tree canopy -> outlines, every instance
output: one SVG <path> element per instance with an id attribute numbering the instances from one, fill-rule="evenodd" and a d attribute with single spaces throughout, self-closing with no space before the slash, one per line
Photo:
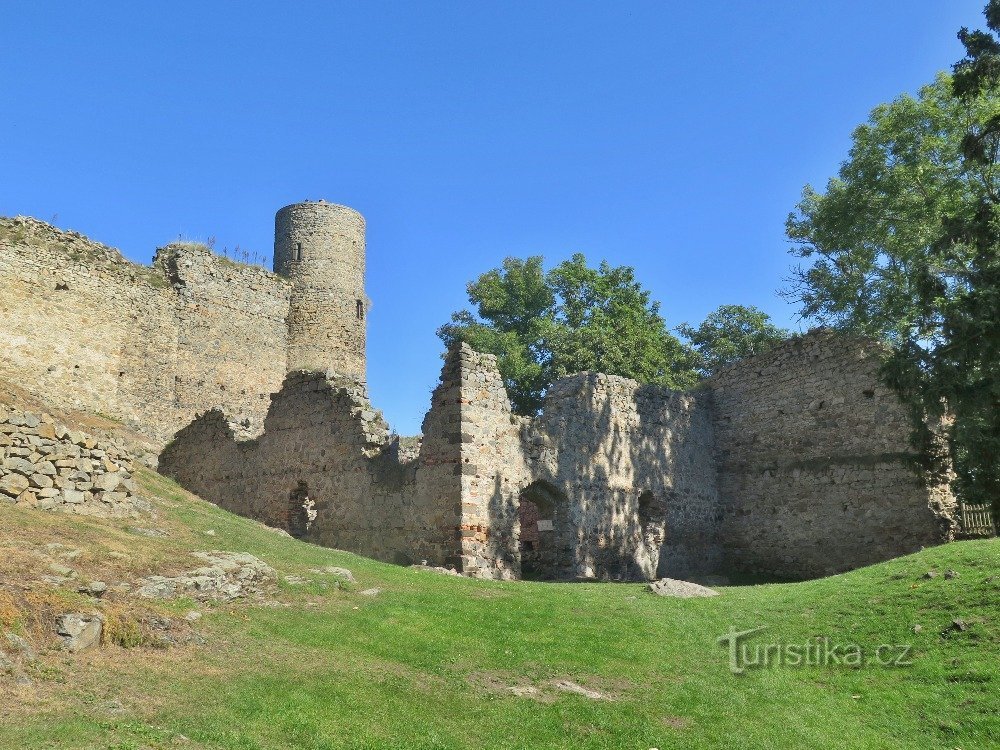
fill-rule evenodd
<path id="1" fill-rule="evenodd" d="M 689 388 L 698 381 L 695 354 L 669 331 L 659 311 L 659 306 L 635 278 L 634 269 L 625 266 L 613 267 L 604 261 L 596 268 L 589 267 L 583 254 L 577 254 L 545 273 L 540 255 L 526 259 L 507 258 L 501 267 L 487 272 L 468 285 L 469 300 L 475 311 L 460 310 L 437 333 L 447 345 L 464 340 L 478 351 L 497 354 L 498 365 L 516 412 L 531 414 L 540 408 L 545 390 L 555 379 L 571 373 L 589 370 L 628 377 L 644 383 L 656 383 L 679 389 Z"/>
<path id="2" fill-rule="evenodd" d="M 768 314 L 753 306 L 733 305 L 722 305 L 710 314 L 697 328 L 685 323 L 677 327 L 678 332 L 687 339 L 696 351 L 698 356 L 697 366 L 702 375 L 711 376 L 721 367 L 767 350 L 791 335 L 790 331 L 778 327 L 773 324 Z"/>
<path id="3" fill-rule="evenodd" d="M 943 74 L 915 98 L 906 95 L 873 111 L 868 122 L 857 129 L 849 156 L 823 195 L 807 186 L 786 227 L 795 255 L 809 262 L 795 270 L 787 294 L 801 303 L 803 316 L 884 339 L 895 347 L 882 372 L 886 380 L 913 409 L 917 437 L 929 455 L 935 443 L 923 420 L 949 411 L 955 417 L 946 430 L 958 474 L 957 487 L 967 501 L 991 500 L 1000 511 L 1000 183 L 997 171 L 1000 113 L 1000 0 L 991 0 L 985 11 L 990 32 L 958 32 L 968 54 L 954 66 L 954 79 Z"/>

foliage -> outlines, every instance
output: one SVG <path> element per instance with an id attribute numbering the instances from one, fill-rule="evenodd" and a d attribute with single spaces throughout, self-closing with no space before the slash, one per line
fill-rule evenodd
<path id="1" fill-rule="evenodd" d="M 545 390 L 557 378 L 580 371 L 596 371 L 633 378 L 644 383 L 656 383 L 683 390 L 697 382 L 693 352 L 670 333 L 659 313 L 659 304 L 650 300 L 650 294 L 636 281 L 632 267 L 613 267 L 603 261 L 597 269 L 589 267 L 580 253 L 545 273 L 542 257 L 506 258 L 501 268 L 490 270 L 468 285 L 468 296 L 476 312 L 465 310 L 453 314 L 451 321 L 437 331 L 448 347 L 461 340 L 478 351 L 495 354 L 514 409 L 527 415 L 540 409 Z"/>
<path id="2" fill-rule="evenodd" d="M 802 316 L 825 324 L 897 343 L 933 334 L 938 321 L 921 319 L 920 271 L 933 258 L 941 272 L 951 276 L 961 272 L 967 259 L 959 252 L 952 258 L 939 257 L 933 246 L 941 236 L 943 216 L 970 216 L 986 187 L 978 174 L 965 168 L 962 157 L 962 141 L 973 123 L 1000 111 L 1000 102 L 985 96 L 967 105 L 951 95 L 951 79 L 942 73 L 933 84 L 923 87 L 916 98 L 906 95 L 874 109 L 867 123 L 856 128 L 849 156 L 823 194 L 806 185 L 796 210 L 789 216 L 786 227 L 793 254 L 810 262 L 794 269 L 790 288 L 783 294 L 801 304 Z"/>
<path id="3" fill-rule="evenodd" d="M 699 358 L 698 367 L 703 375 L 710 376 L 723 366 L 762 352 L 790 336 L 790 331 L 774 326 L 768 314 L 753 306 L 731 305 L 722 305 L 714 311 L 696 328 L 684 322 L 677 329 L 691 344 L 697 352 Z"/>
<path id="4" fill-rule="evenodd" d="M 882 376 L 913 409 L 915 440 L 930 460 L 927 466 L 944 470 L 940 446 L 923 421 L 952 413 L 944 429 L 958 475 L 955 487 L 970 502 L 992 501 L 1000 512 L 1000 182 L 996 166 L 1000 135 L 1000 45 L 992 33 L 962 30 L 959 34 L 968 55 L 954 67 L 954 80 L 942 75 L 915 99 L 907 96 L 875 109 L 868 123 L 856 129 L 850 156 L 822 196 L 807 186 L 797 210 L 788 218 L 788 235 L 798 246 L 792 251 L 812 264 L 796 270 L 788 295 L 800 302 L 805 317 L 884 339 L 894 346 Z M 991 30 L 1000 31 L 1000 0 L 990 0 L 986 13 Z"/>

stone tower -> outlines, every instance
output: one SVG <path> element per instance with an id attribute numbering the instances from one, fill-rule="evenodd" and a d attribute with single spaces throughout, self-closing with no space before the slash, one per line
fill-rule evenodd
<path id="1" fill-rule="evenodd" d="M 366 357 L 365 353 L 367 300 L 364 289 L 365 257 L 365 222 L 361 214 L 351 208 L 322 201 L 292 204 L 279 210 L 275 218 L 274 272 L 293 281 L 288 321 L 287 369 L 331 370 L 364 379 L 366 375 Z"/>

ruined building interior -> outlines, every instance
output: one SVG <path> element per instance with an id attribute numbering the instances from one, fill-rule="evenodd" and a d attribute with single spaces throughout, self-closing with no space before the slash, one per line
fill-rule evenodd
<path id="1" fill-rule="evenodd" d="M 11 345 L 0 360 L 0 376 L 19 376 L 70 407 L 99 409 L 143 432 L 162 448 L 159 469 L 210 502 L 277 527 L 306 540 L 397 563 L 452 566 L 467 576 L 550 580 L 696 578 L 735 572 L 786 578 L 816 577 L 869 564 L 954 538 L 956 504 L 945 483 L 923 476 L 916 467 L 908 411 L 877 378 L 880 350 L 875 344 L 823 330 L 801 336 L 727 368 L 688 393 L 598 373 L 579 373 L 553 383 L 539 416 L 513 415 L 494 358 L 463 345 L 448 352 L 419 438 L 398 437 L 369 401 L 365 384 L 365 221 L 352 209 L 320 201 L 287 205 L 275 217 L 274 273 L 222 259 L 204 247 L 182 244 L 162 248 L 150 268 L 128 262 L 115 250 L 32 219 L 0 219 L 0 314 L 12 321 Z M 54 324 L 89 332 L 85 340 L 49 340 Z"/>

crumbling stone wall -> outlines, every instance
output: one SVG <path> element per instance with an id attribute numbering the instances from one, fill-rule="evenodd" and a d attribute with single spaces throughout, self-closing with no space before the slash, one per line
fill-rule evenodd
<path id="1" fill-rule="evenodd" d="M 878 353 L 872 345 L 822 332 L 803 337 L 730 368 L 693 393 L 679 393 L 613 376 L 582 372 L 552 385 L 538 418 L 512 415 L 495 359 L 463 345 L 449 352 L 420 441 L 392 437 L 357 381 L 326 373 L 293 373 L 273 400 L 261 437 L 239 443 L 221 412 L 207 414 L 182 431 L 161 458 L 161 469 L 208 500 L 321 543 L 396 562 L 424 560 L 436 565 L 456 565 L 467 575 L 491 578 L 541 577 L 553 579 L 695 577 L 735 570 L 799 578 L 821 575 L 892 557 L 952 537 L 954 501 L 943 484 L 929 484 L 913 470 L 906 409 L 877 380 Z M 306 496 L 315 515 L 304 533 L 301 498 Z"/>
<path id="2" fill-rule="evenodd" d="M 915 470 L 909 417 L 903 404 L 877 377 L 883 351 L 873 343 L 825 330 L 791 340 L 768 352 L 732 365 L 711 381 L 719 456 L 719 488 L 723 503 L 722 541 L 727 568 L 797 578 L 826 575 L 887 559 L 953 538 L 955 502 L 944 483 L 928 481 Z"/>
<path id="3" fill-rule="evenodd" d="M 699 394 L 682 394 L 615 376 L 587 372 L 559 380 L 548 391 L 541 416 L 534 418 L 513 417 L 494 357 L 463 347 L 463 389 L 462 438 L 463 460 L 463 568 L 467 573 L 489 577 L 520 577 L 523 548 L 518 506 L 539 491 L 552 508 L 551 529 L 529 528 L 528 535 L 550 550 L 541 577 L 646 579 L 666 575 L 677 577 L 713 573 L 721 559 L 716 537 L 719 523 L 711 417 L 707 400 Z M 643 496 L 663 511 L 657 531 L 643 527 L 638 505 Z"/>
<path id="4" fill-rule="evenodd" d="M 116 250 L 31 218 L 0 219 L 0 375 L 23 386 L 55 407 L 93 411 L 119 420 L 157 440 L 164 440 L 200 412 L 221 405 L 244 435 L 259 429 L 268 404 L 267 396 L 279 387 L 285 373 L 286 318 L 290 291 L 288 282 L 260 268 L 236 264 L 195 245 L 172 245 L 160 250 L 151 268 L 131 263 Z"/>
<path id="5" fill-rule="evenodd" d="M 545 538 L 555 560 L 544 578 L 649 578 L 659 574 L 684 575 L 714 571 L 720 555 L 713 537 L 718 524 L 709 412 L 700 398 L 642 386 L 626 379 L 585 373 L 559 382 L 549 394 L 544 415 L 535 421 L 513 416 L 493 357 L 462 346 L 448 355 L 416 455 L 389 432 L 358 382 L 331 374 L 293 373 L 274 397 L 260 438 L 238 443 L 220 411 L 205 415 L 180 432 L 160 458 L 160 468 L 192 491 L 228 509 L 288 530 L 294 527 L 290 499 L 304 484 L 317 513 L 305 539 L 395 562 L 427 561 L 435 565 L 456 565 L 468 575 L 496 578 L 521 577 L 519 506 L 523 491 L 541 481 L 563 500 L 555 508 L 552 531 L 533 529 Z M 648 534 L 639 521 L 639 499 L 645 493 L 654 495 L 666 511 L 660 534 Z"/>
<path id="6" fill-rule="evenodd" d="M 115 518 L 136 517 L 148 510 L 148 503 L 137 495 L 133 474 L 133 458 L 126 449 L 113 443 L 99 441 L 87 434 L 56 424 L 50 415 L 24 412 L 0 405 L 0 506 L 5 502 L 42 509 Z"/>
<path id="7" fill-rule="evenodd" d="M 418 454 L 390 432 L 380 413 L 372 409 L 362 383 L 336 373 L 291 372 L 280 392 L 273 397 L 262 436 L 250 441 L 238 441 L 220 411 L 209 412 L 181 431 L 160 457 L 160 469 L 194 492 L 230 510 L 297 533 L 303 539 L 401 564 L 425 561 L 433 565 L 459 564 L 459 451 L 458 428 L 461 404 L 454 377 L 447 377 L 435 391 Z M 298 501 L 305 493 L 315 515 L 307 529 L 302 527 Z M 454 362 L 445 371 L 454 372 Z"/>

